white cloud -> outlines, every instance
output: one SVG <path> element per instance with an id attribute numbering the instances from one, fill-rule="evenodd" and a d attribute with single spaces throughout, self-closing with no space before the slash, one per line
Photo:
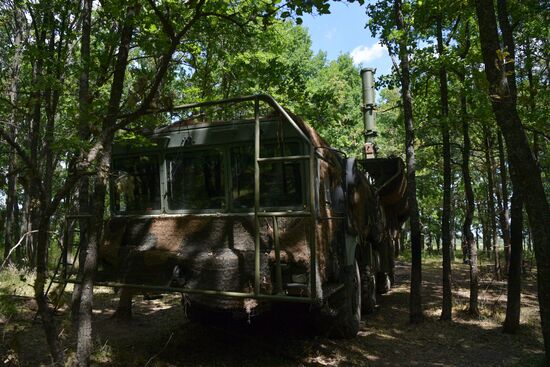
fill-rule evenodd
<path id="1" fill-rule="evenodd" d="M 371 61 L 382 57 L 385 55 L 386 51 L 385 47 L 377 43 L 370 46 L 362 45 L 355 48 L 351 51 L 350 56 L 352 57 L 354 64 L 367 63 Z"/>

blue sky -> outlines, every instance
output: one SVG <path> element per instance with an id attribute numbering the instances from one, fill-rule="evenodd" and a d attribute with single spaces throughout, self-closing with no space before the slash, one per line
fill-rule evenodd
<path id="1" fill-rule="evenodd" d="M 391 67 L 391 60 L 385 48 L 379 45 L 377 39 L 371 37 L 371 32 L 365 26 L 367 19 L 365 12 L 365 7 L 356 3 L 338 2 L 331 2 L 330 10 L 332 14 L 322 15 L 303 15 L 303 25 L 309 29 L 313 45 L 312 46 L 315 52 L 322 50 L 326 52 L 329 60 L 333 60 L 343 53 L 350 53 L 356 65 L 359 65 L 378 68 L 376 75 L 389 74 Z"/>

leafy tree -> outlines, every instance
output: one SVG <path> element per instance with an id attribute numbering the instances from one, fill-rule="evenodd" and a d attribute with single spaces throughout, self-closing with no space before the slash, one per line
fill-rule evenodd
<path id="1" fill-rule="evenodd" d="M 497 25 L 497 16 L 492 1 L 480 0 L 475 2 L 479 27 L 481 46 L 493 112 L 506 142 L 508 157 L 511 167 L 511 178 L 514 187 L 518 189 L 526 206 L 532 231 L 537 264 L 538 291 L 542 325 L 548 362 L 550 358 L 550 293 L 547 287 L 550 283 L 550 209 L 536 162 L 532 155 L 517 107 L 517 84 L 515 78 L 515 66 L 513 62 L 515 58 L 515 44 L 507 8 L 506 0 L 498 0 L 498 21 L 505 50 L 500 46 L 499 31 Z"/>
<path id="2" fill-rule="evenodd" d="M 410 321 L 416 323 L 422 320 L 423 316 L 421 298 L 421 285 L 422 281 L 421 264 L 422 237 L 421 236 L 420 219 L 417 199 L 415 143 L 412 100 L 410 82 L 410 49 L 414 42 L 414 37 L 411 30 L 412 7 L 408 1 L 395 0 L 394 2 L 383 0 L 367 6 L 367 13 L 370 17 L 369 26 L 373 35 L 379 35 L 382 43 L 387 47 L 394 61 L 394 70 L 399 76 L 401 87 L 401 93 L 405 131 L 405 143 L 407 174 L 408 199 L 410 210 L 411 244 L 412 260 L 411 272 Z M 399 60 L 399 67 L 395 58 L 398 54 Z"/>

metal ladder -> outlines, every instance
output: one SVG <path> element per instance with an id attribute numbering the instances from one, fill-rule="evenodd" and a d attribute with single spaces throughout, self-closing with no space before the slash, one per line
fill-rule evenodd
<path id="1" fill-rule="evenodd" d="M 260 97 L 266 97 L 261 95 L 254 99 L 255 136 L 254 140 L 255 148 L 254 193 L 255 241 L 255 266 L 254 295 L 259 296 L 261 291 L 260 276 L 261 261 L 260 256 L 260 218 L 271 218 L 273 222 L 273 235 L 275 259 L 275 295 L 281 295 L 283 290 L 282 270 L 280 258 L 280 237 L 278 219 L 284 217 L 295 217 L 310 218 L 309 229 L 306 237 L 310 248 L 310 291 L 309 300 L 316 299 L 316 279 L 317 267 L 315 235 L 315 224 L 316 220 L 315 213 L 315 149 L 310 140 L 284 109 L 276 102 L 272 98 L 268 98 L 267 103 L 284 117 L 304 140 L 309 143 L 309 154 L 303 155 L 264 157 L 260 157 L 260 118 L 259 107 Z M 282 162 L 295 162 L 297 161 L 307 161 L 308 183 L 309 188 L 306 206 L 307 210 L 274 212 L 260 211 L 260 166 L 265 163 Z"/>
<path id="2" fill-rule="evenodd" d="M 89 219 L 91 215 L 69 215 L 65 217 L 65 222 L 61 244 L 62 246 L 62 252 L 57 262 L 56 267 L 45 292 L 45 297 L 48 298 L 48 295 L 54 283 L 58 283 L 60 286 L 59 290 L 50 301 L 54 306 L 54 313 L 60 307 L 61 301 L 67 285 L 72 275 L 75 275 L 75 263 L 79 257 L 80 247 L 80 242 L 75 242 L 74 237 L 75 233 L 79 233 L 79 240 L 81 235 L 81 229 L 79 221 L 83 219 Z M 69 250 L 73 250 L 74 249 L 71 263 L 68 259 Z"/>

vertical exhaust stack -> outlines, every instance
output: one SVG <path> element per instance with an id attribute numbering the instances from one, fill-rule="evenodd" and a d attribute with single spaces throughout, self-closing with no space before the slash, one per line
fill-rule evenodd
<path id="1" fill-rule="evenodd" d="M 364 151 L 366 159 L 375 158 L 376 152 L 375 139 L 377 135 L 376 122 L 376 108 L 375 99 L 374 76 L 376 69 L 372 68 L 363 68 L 361 71 L 363 103 L 362 108 L 365 132 L 364 130 L 365 140 Z"/>

